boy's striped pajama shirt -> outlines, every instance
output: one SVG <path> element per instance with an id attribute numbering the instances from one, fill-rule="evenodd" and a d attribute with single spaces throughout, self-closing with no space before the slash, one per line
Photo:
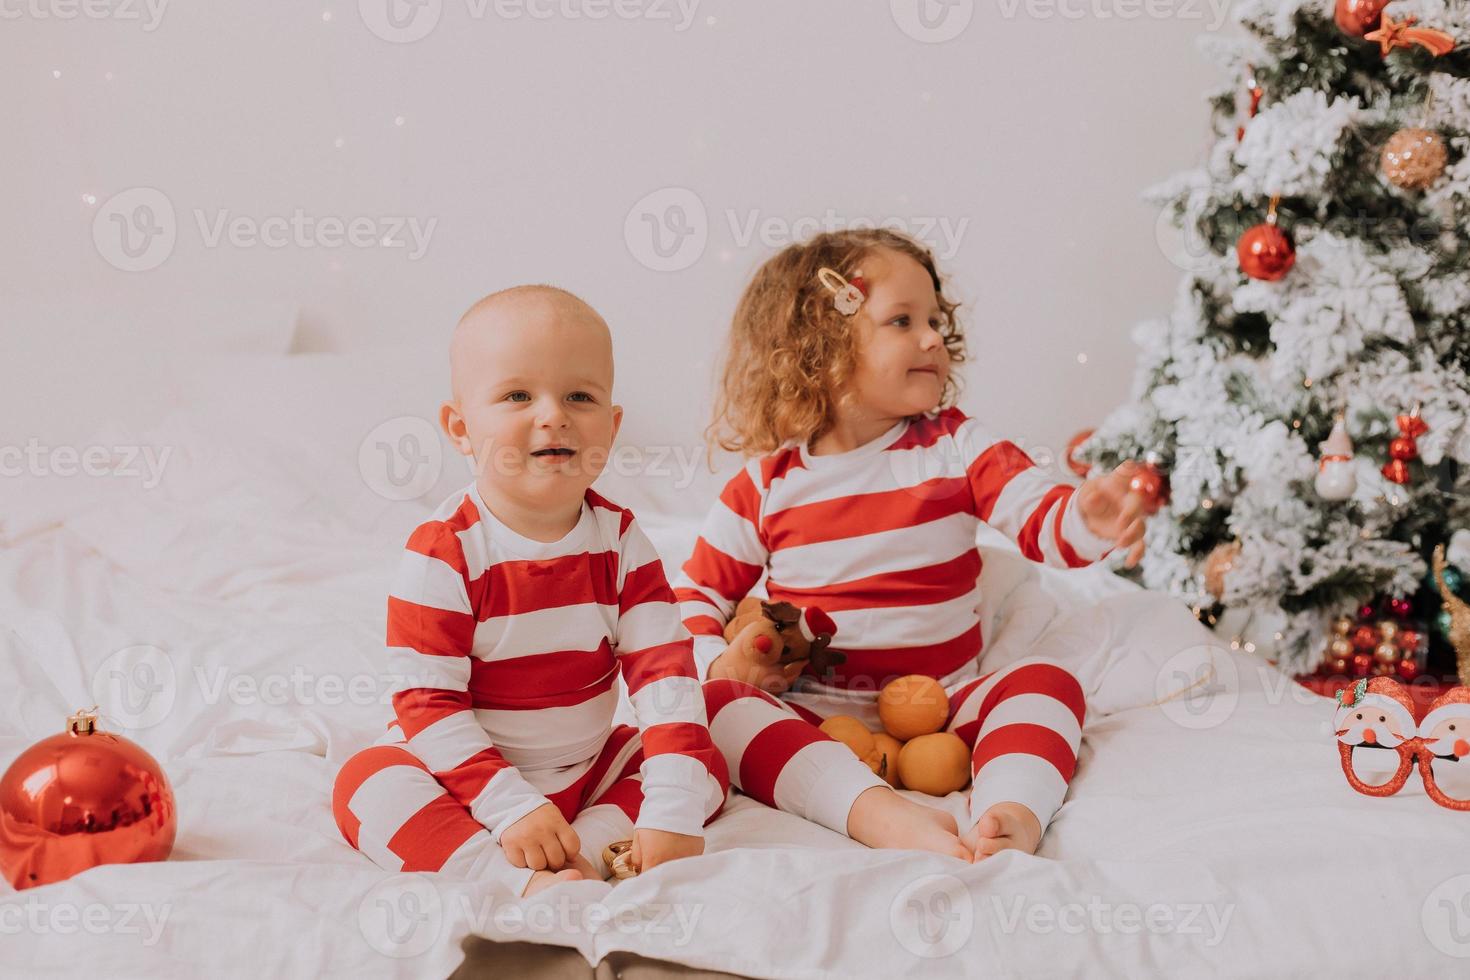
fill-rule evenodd
<path id="1" fill-rule="evenodd" d="M 395 717 L 383 739 L 345 762 L 334 787 L 334 814 L 346 840 L 389 871 L 444 871 L 466 879 L 497 878 L 519 896 L 533 870 L 512 867 L 498 843 L 504 830 L 540 806 L 553 802 L 581 837 L 582 853 L 600 871 L 603 846 L 632 836 L 635 826 L 697 836 L 723 804 L 728 784 L 726 768 L 707 731 L 704 696 L 691 655 L 691 644 L 657 555 L 629 512 L 588 491 L 578 525 L 562 540 L 548 544 L 525 538 L 496 521 L 473 486 L 448 501 L 410 536 L 388 603 L 387 645 L 390 675 L 404 678 L 392 698 Z M 620 675 L 626 685 L 639 726 L 613 726 Z"/>

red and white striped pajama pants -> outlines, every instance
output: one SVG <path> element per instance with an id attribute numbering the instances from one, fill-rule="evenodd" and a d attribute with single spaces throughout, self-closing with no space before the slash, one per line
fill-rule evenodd
<path id="1" fill-rule="evenodd" d="M 1085 704 L 1081 686 L 1071 672 L 1051 661 L 1034 657 L 949 688 L 950 711 L 945 730 L 956 734 L 972 747 L 970 810 L 971 827 L 993 804 L 1008 801 L 1026 805 L 1037 817 L 1044 831 L 1061 804 L 1075 769 Z M 720 679 L 705 682 L 709 725 L 714 742 L 728 762 L 732 784 L 753 798 L 845 834 L 848 811 L 862 791 L 886 784 L 846 748 L 816 728 L 826 715 L 851 714 L 875 730 L 879 726 L 875 701 L 855 702 L 793 692 L 781 700 L 742 682 Z"/>
<path id="2" fill-rule="evenodd" d="M 497 880 L 520 896 L 534 871 L 512 866 L 501 848 L 464 805 L 450 795 L 405 743 L 399 741 L 371 746 L 346 760 L 335 781 L 332 804 L 336 822 L 346 841 L 386 870 L 442 872 L 464 880 Z M 607 878 L 601 851 L 612 842 L 632 838 L 643 795 L 640 769 L 644 760 L 639 729 L 619 724 L 593 759 L 557 769 L 521 770 L 523 776 L 555 805 L 579 836 L 582 855 Z M 725 793 L 716 794 L 712 788 L 706 807 L 706 825 L 723 808 Z"/>

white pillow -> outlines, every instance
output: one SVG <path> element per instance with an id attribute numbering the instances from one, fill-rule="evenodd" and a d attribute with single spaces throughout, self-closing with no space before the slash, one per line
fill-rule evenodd
<path id="1" fill-rule="evenodd" d="M 167 307 L 157 310 L 102 305 L 79 299 L 0 298 L 0 329 L 4 329 L 6 384 L 0 387 L 0 445 L 24 446 L 32 440 L 48 448 L 83 443 L 105 422 L 119 422 L 129 429 L 154 425 L 180 404 L 179 391 L 173 382 L 176 362 L 198 354 L 237 352 L 282 356 L 290 347 L 298 313 L 293 301 L 255 299 L 239 301 L 216 297 L 208 309 L 170 294 Z"/>

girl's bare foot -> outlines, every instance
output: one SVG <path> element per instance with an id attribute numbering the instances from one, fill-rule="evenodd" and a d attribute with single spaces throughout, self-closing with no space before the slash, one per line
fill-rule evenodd
<path id="1" fill-rule="evenodd" d="M 874 786 L 860 794 L 849 812 L 847 826 L 848 835 L 853 839 L 874 848 L 925 850 L 958 858 L 967 862 L 972 860 L 970 849 L 962 844 L 957 834 L 957 823 L 951 815 L 906 799 L 887 786 Z"/>
<path id="2" fill-rule="evenodd" d="M 521 897 L 529 897 L 544 889 L 559 883 L 582 880 L 586 877 L 596 878 L 595 873 L 587 875 L 573 866 L 559 871 L 542 870 L 534 872 L 524 889 Z"/>
<path id="3" fill-rule="evenodd" d="M 1012 802 L 1001 802 L 989 807 L 972 828 L 965 833 L 961 839 L 966 847 L 973 852 L 973 860 L 978 861 L 1005 849 L 1016 849 L 1033 855 L 1041 841 L 1042 831 L 1039 820 L 1027 806 Z"/>
<path id="4" fill-rule="evenodd" d="M 593 880 L 601 880 L 601 876 L 595 866 L 581 853 L 576 853 L 567 866 L 572 869 L 581 872 L 584 879 Z"/>

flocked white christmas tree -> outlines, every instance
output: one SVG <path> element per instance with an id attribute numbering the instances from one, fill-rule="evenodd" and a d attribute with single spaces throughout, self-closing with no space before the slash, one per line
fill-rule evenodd
<path id="1" fill-rule="evenodd" d="M 1231 81 L 1211 97 L 1215 141 L 1205 163 L 1147 192 L 1186 237 L 1187 271 L 1171 316 L 1139 325 L 1134 338 L 1142 349 L 1132 403 L 1108 417 L 1078 455 L 1100 466 L 1154 454 L 1170 480 L 1170 501 L 1149 526 L 1144 584 L 1183 596 L 1211 623 L 1231 609 L 1270 639 L 1283 666 L 1304 670 L 1322 657 L 1332 619 L 1384 595 L 1410 598 L 1431 621 L 1437 608 L 1425 578 L 1431 550 L 1470 523 L 1470 105 L 1470 0 L 1240 0 L 1233 12 L 1244 31 L 1205 40 Z"/>

